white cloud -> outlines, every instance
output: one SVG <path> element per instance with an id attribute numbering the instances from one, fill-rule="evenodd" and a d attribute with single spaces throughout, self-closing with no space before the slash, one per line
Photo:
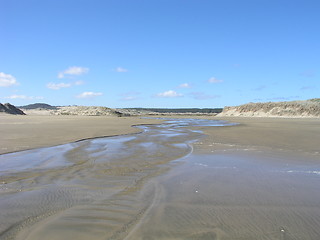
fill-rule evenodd
<path id="1" fill-rule="evenodd" d="M 224 81 L 222 80 L 220 80 L 214 77 L 212 77 L 207 81 L 210 83 L 220 83 Z"/>
<path id="2" fill-rule="evenodd" d="M 72 86 L 72 84 L 70 83 L 53 83 L 51 82 L 47 84 L 47 88 L 54 90 L 58 90 L 62 88 L 68 88 Z"/>
<path id="3" fill-rule="evenodd" d="M 92 98 L 103 95 L 103 93 L 97 92 L 84 92 L 80 94 L 75 97 L 85 99 Z"/>
<path id="4" fill-rule="evenodd" d="M 167 98 L 174 97 L 182 97 L 183 95 L 172 90 L 170 90 L 160 93 L 157 94 L 158 97 L 163 97 Z"/>
<path id="5" fill-rule="evenodd" d="M 77 75 L 81 75 L 87 73 L 89 70 L 89 68 L 73 66 L 74 67 L 69 67 L 69 68 L 63 71 L 58 73 L 58 78 L 65 78 L 66 76 L 67 75 L 72 76 Z"/>
<path id="6" fill-rule="evenodd" d="M 7 87 L 15 85 L 18 85 L 18 83 L 15 78 L 15 77 L 11 76 L 13 75 L 2 73 L 4 72 L 0 72 L 0 87 Z"/>
<path id="7" fill-rule="evenodd" d="M 12 95 L 4 98 L 7 99 L 22 99 L 27 100 L 44 99 L 44 97 L 39 97 L 41 96 L 36 97 L 32 96 L 20 95 Z"/>
<path id="8" fill-rule="evenodd" d="M 184 84 L 181 84 L 177 87 L 182 88 L 191 88 L 190 84 L 186 83 L 182 83 Z"/>
<path id="9" fill-rule="evenodd" d="M 128 72 L 128 70 L 124 68 L 120 67 L 117 67 L 115 70 L 115 71 L 120 73 L 127 72 Z"/>
<path id="10" fill-rule="evenodd" d="M 51 82 L 47 84 L 47 88 L 54 90 L 58 90 L 62 88 L 70 88 L 68 87 L 83 85 L 84 83 L 84 81 L 75 81 L 77 82 L 67 83 L 53 83 Z"/>

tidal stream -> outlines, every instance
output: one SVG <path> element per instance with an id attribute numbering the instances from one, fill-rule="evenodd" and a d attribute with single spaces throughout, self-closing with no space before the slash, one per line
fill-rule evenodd
<path id="1" fill-rule="evenodd" d="M 306 164 L 297 163 L 288 157 L 271 152 L 266 154 L 257 149 L 242 149 L 238 146 L 227 146 L 225 151 L 209 151 L 205 153 L 193 153 L 193 145 L 200 144 L 205 135 L 196 127 L 222 127 L 233 124 L 221 121 L 194 119 L 168 119 L 164 124 L 139 126 L 143 133 L 114 137 L 91 139 L 69 144 L 0 155 L 0 240 L 52 240 L 141 239 L 149 240 L 156 239 L 178 239 L 273 240 L 288 239 L 318 240 L 320 235 L 320 165 L 317 161 Z"/>
<path id="2" fill-rule="evenodd" d="M 153 188 L 145 192 L 139 191 L 152 178 L 167 171 L 172 167 L 171 161 L 186 156 L 192 152 L 191 142 L 195 141 L 203 136 L 201 132 L 188 129 L 192 126 L 222 126 L 228 123 L 211 120 L 199 120 L 187 119 L 181 120 L 169 119 L 165 124 L 155 125 L 137 126 L 144 131 L 138 134 L 88 140 L 53 147 L 37 149 L 0 155 L 0 239 L 68 239 L 72 236 L 78 239 L 123 239 L 133 226 L 137 224 L 151 205 L 157 193 Z"/>

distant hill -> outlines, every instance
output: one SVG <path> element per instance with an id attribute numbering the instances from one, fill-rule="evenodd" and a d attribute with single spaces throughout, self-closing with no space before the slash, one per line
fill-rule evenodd
<path id="1" fill-rule="evenodd" d="M 25 115 L 25 113 L 23 111 L 16 107 L 8 103 L 2 104 L 0 102 L 0 113 L 4 113 L 18 115 Z"/>
<path id="2" fill-rule="evenodd" d="M 34 103 L 36 104 L 31 104 L 24 106 L 20 106 L 19 108 L 30 110 L 35 109 L 40 109 L 53 110 L 57 109 L 57 107 L 49 105 L 50 104 L 42 103 Z"/>
<path id="3" fill-rule="evenodd" d="M 320 98 L 316 98 L 308 100 L 300 101 L 276 102 L 256 103 L 250 103 L 238 106 L 229 107 L 225 107 L 222 112 L 217 116 L 222 116 L 257 117 L 320 117 Z"/>

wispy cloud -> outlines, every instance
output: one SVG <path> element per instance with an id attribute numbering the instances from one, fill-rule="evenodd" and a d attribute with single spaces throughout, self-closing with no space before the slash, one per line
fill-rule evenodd
<path id="1" fill-rule="evenodd" d="M 210 83 L 221 83 L 224 81 L 222 80 L 218 79 L 214 77 L 212 77 L 207 81 Z"/>
<path id="2" fill-rule="evenodd" d="M 128 69 L 123 68 L 121 67 L 117 67 L 115 70 L 116 72 L 121 73 L 128 72 Z"/>
<path id="3" fill-rule="evenodd" d="M 72 86 L 72 84 L 70 83 L 53 83 L 51 82 L 47 84 L 47 88 L 54 90 L 58 90 L 62 88 L 68 88 Z"/>
<path id="4" fill-rule="evenodd" d="M 103 93 L 99 92 L 84 92 L 76 96 L 77 98 L 86 99 L 91 99 L 96 97 L 99 96 L 103 95 Z"/>
<path id="5" fill-rule="evenodd" d="M 182 84 L 181 84 L 177 87 L 182 88 L 191 88 L 191 85 L 188 83 L 184 83 Z"/>
<path id="6" fill-rule="evenodd" d="M 182 97 L 183 95 L 184 94 L 176 93 L 178 92 L 171 90 L 166 91 L 161 93 L 159 93 L 155 96 L 160 97 L 167 98 Z"/>
<path id="7" fill-rule="evenodd" d="M 44 99 L 44 97 L 36 96 L 37 97 L 33 96 L 19 95 L 12 95 L 4 98 L 7 99 L 17 99 L 32 100 L 37 100 Z"/>
<path id="8" fill-rule="evenodd" d="M 203 92 L 192 92 L 188 94 L 190 95 L 190 96 L 197 100 L 203 100 L 212 99 L 220 97 L 219 95 L 215 95 L 207 94 Z"/>
<path id="9" fill-rule="evenodd" d="M 58 78 L 64 78 L 68 76 L 73 76 L 82 75 L 89 72 L 89 68 L 74 66 L 73 66 L 63 71 L 58 73 Z"/>
<path id="10" fill-rule="evenodd" d="M 53 83 L 51 82 L 47 84 L 47 88 L 54 90 L 59 90 L 63 88 L 69 88 L 69 87 L 82 85 L 85 83 L 82 81 L 75 81 L 77 82 L 67 83 L 62 83 L 64 82 L 58 83 Z"/>
<path id="11" fill-rule="evenodd" d="M 0 73 L 0 87 L 7 87 L 17 85 L 19 85 L 17 81 L 16 82 L 16 78 L 9 74 L 8 74 L 1 72 Z"/>

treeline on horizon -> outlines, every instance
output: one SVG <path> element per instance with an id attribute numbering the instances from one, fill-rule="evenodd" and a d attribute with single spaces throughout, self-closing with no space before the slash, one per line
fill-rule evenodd
<path id="1" fill-rule="evenodd" d="M 208 114 L 221 113 L 223 109 L 224 108 L 123 108 L 128 110 L 147 111 L 161 113 L 204 113 Z"/>

